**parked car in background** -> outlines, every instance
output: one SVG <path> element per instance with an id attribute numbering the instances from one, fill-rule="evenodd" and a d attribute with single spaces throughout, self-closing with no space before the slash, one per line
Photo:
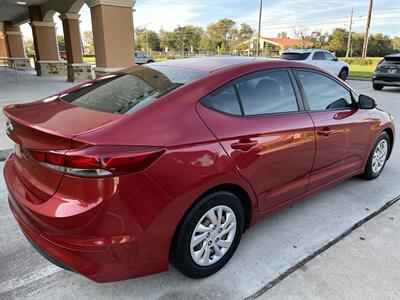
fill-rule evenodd
<path id="1" fill-rule="evenodd" d="M 286 51 L 281 54 L 281 59 L 296 61 L 313 65 L 321 68 L 337 76 L 345 81 L 347 79 L 349 72 L 349 65 L 345 62 L 338 59 L 334 54 L 327 50 L 321 49 L 295 49 Z"/>
<path id="2" fill-rule="evenodd" d="M 384 86 L 395 86 L 400 87 L 400 53 L 396 53 L 398 54 L 393 54 L 385 56 L 383 60 L 378 64 L 372 78 L 373 88 L 375 90 L 382 90 Z"/>
<path id="3" fill-rule="evenodd" d="M 4 166 L 4 177 L 9 193 L 9 205 L 20 227 L 36 249 L 52 262 L 99 282 L 113 281 L 167 271 L 170 262 L 185 275 L 196 279 L 210 275 L 223 267 L 233 255 L 244 231 L 269 214 L 323 188 L 356 175 L 361 175 L 366 179 L 374 179 L 380 175 L 392 150 L 395 132 L 391 115 L 377 108 L 375 101 L 368 96 L 358 95 L 340 79 L 316 67 L 291 61 L 244 57 L 213 57 L 180 59 L 134 67 L 90 81 L 48 98 L 33 103 L 9 105 L 3 109 L 7 119 L 6 132 L 16 145 Z"/>
<path id="4" fill-rule="evenodd" d="M 154 57 L 148 56 L 142 52 L 138 51 L 135 51 L 135 63 L 141 65 L 139 64 L 144 64 L 156 62 L 155 61 Z"/>
<path id="5" fill-rule="evenodd" d="M 65 51 L 59 51 L 59 55 L 61 59 L 66 60 L 67 60 L 67 52 Z"/>

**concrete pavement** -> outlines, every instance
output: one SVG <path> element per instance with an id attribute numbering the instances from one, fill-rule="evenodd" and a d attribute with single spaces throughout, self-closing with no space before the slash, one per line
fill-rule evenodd
<path id="1" fill-rule="evenodd" d="M 6 104 L 17 103 L 23 103 L 38 100 L 74 86 L 75 84 L 66 81 L 67 77 L 65 76 L 59 77 L 61 76 L 40 77 L 36 76 L 36 71 L 32 70 L 22 70 L 18 71 L 20 81 L 16 80 L 13 70 L 8 70 L 8 79 L 6 76 L 4 68 L 0 68 L 0 109 Z M 5 134 L 4 130 L 5 126 L 5 117 L 0 110 L 0 151 L 12 148 L 12 144 Z"/>
<path id="2" fill-rule="evenodd" d="M 330 248 L 306 264 L 259 298 L 264 300 L 283 299 L 289 300 L 304 299 L 322 299 L 326 300 L 345 299 L 400 299 L 400 274 L 399 270 L 400 262 L 400 201 L 395 204 L 359 228 Z"/>
<path id="3" fill-rule="evenodd" d="M 397 146 L 381 177 L 373 181 L 367 181 L 357 178 L 353 178 L 318 193 L 264 220 L 245 234 L 234 257 L 221 271 L 211 277 L 200 280 L 192 280 L 185 277 L 172 268 L 169 272 L 121 282 L 102 284 L 96 284 L 76 274 L 61 270 L 49 263 L 33 250 L 19 230 L 8 208 L 4 183 L 1 178 L 0 192 L 0 298 L 17 299 L 77 298 L 82 299 L 92 298 L 107 299 L 111 298 L 134 299 L 242 299 L 253 295 L 298 263 L 308 257 L 345 232 L 355 224 L 380 208 L 400 194 L 400 162 L 399 157 L 400 151 Z M 375 98 L 379 106 L 389 111 L 394 115 L 396 124 L 400 129 L 400 89 L 385 89 L 380 92 L 373 91 L 369 82 L 358 82 L 349 82 L 357 90 Z M 373 265 L 364 272 L 375 272 Z M 263 295 L 269 298 L 273 288 Z M 378 247 L 383 256 L 387 249 Z M 342 288 L 338 285 L 330 288 L 333 290 Z"/>

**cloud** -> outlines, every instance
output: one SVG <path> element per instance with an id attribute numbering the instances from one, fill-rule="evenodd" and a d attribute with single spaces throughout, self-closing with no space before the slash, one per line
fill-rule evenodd
<path id="1" fill-rule="evenodd" d="M 172 30 L 179 25 L 191 24 L 201 26 L 205 26 L 222 18 L 229 18 L 235 20 L 238 24 L 246 22 L 257 29 L 258 23 L 258 16 L 259 0 L 151 0 L 137 0 L 134 16 L 135 27 L 144 26 L 157 31 L 161 28 Z M 360 32 L 364 31 L 369 1 L 362 0 L 264 0 L 261 32 L 263 36 L 276 36 L 277 32 L 286 31 L 289 35 L 293 35 L 293 27 L 301 25 L 307 26 L 310 30 L 319 29 L 330 32 L 336 27 L 344 27 L 348 26 L 351 8 L 355 8 L 353 30 Z M 393 36 L 400 35 L 400 0 L 381 0 L 374 3 L 370 33 L 381 32 Z M 81 32 L 91 30 L 90 9 L 85 5 L 81 10 Z M 32 36 L 30 26 L 24 24 L 22 28 L 24 35 Z M 58 17 L 54 17 L 58 28 L 57 34 L 62 34 L 62 27 Z"/>

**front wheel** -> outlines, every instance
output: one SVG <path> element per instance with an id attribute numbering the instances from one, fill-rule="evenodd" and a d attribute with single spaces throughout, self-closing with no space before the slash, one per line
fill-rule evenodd
<path id="1" fill-rule="evenodd" d="M 389 136 L 386 132 L 382 132 L 375 143 L 369 156 L 365 169 L 364 174 L 363 172 L 362 177 L 369 180 L 377 178 L 383 170 L 389 155 L 389 151 L 391 146 L 391 141 Z"/>
<path id="2" fill-rule="evenodd" d="M 338 77 L 344 81 L 346 81 L 346 80 L 348 76 L 348 69 L 346 68 L 342 68 L 338 76 Z"/>
<path id="3" fill-rule="evenodd" d="M 382 90 L 384 86 L 381 84 L 377 84 L 373 83 L 373 89 L 376 90 Z"/>
<path id="4" fill-rule="evenodd" d="M 175 235 L 171 251 L 171 262 L 177 269 L 185 275 L 192 278 L 202 278 L 215 273 L 223 267 L 233 255 L 240 241 L 244 226 L 244 214 L 242 205 L 237 196 L 229 192 L 223 191 L 219 191 L 210 194 L 201 199 L 186 215 L 180 227 Z"/>

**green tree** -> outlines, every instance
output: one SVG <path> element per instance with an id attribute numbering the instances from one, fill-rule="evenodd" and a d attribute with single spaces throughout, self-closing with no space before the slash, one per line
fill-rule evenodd
<path id="1" fill-rule="evenodd" d="M 248 24 L 246 23 L 242 23 L 240 26 L 238 34 L 238 42 L 242 42 L 250 40 L 254 35 L 255 34 L 255 30 Z"/>
<path id="2" fill-rule="evenodd" d="M 335 52 L 337 56 L 345 56 L 347 48 L 347 44 L 348 32 L 346 29 L 342 28 L 335 28 L 332 33 L 329 37 L 327 47 L 330 51 L 334 51 Z"/>
<path id="3" fill-rule="evenodd" d="M 380 33 L 376 34 L 370 35 L 369 39 L 368 46 L 367 56 L 378 57 L 382 57 L 389 54 L 393 52 L 393 46 L 392 39 L 387 35 L 381 34 L 383 33 Z"/>
<path id="4" fill-rule="evenodd" d="M 214 50 L 219 46 L 221 50 L 224 46 L 231 54 L 234 44 L 238 39 L 239 32 L 235 26 L 237 24 L 233 20 L 225 18 L 218 21 L 207 26 L 207 32 L 206 30 L 207 35 L 210 40 L 209 43 L 209 47 Z"/>
<path id="5" fill-rule="evenodd" d="M 396 51 L 400 51 L 400 36 L 396 36 L 398 37 L 394 37 L 393 40 L 393 50 Z"/>
<path id="6" fill-rule="evenodd" d="M 363 44 L 364 40 L 364 34 L 355 32 L 356 33 L 352 33 L 351 45 L 350 52 L 351 56 L 360 57 L 362 53 Z"/>
<path id="7" fill-rule="evenodd" d="M 176 28 L 171 32 L 160 30 L 160 43 L 162 48 L 168 47 L 168 49 L 173 50 L 182 50 L 189 51 L 193 48 L 194 51 L 201 49 L 201 40 L 204 35 L 204 31 L 202 27 L 191 25 L 186 25 L 180 28 L 180 26 Z"/>
<path id="8" fill-rule="evenodd" d="M 66 51 L 65 40 L 63 35 L 57 35 L 57 39 L 59 51 Z"/>
<path id="9" fill-rule="evenodd" d="M 91 31 L 86 31 L 81 35 L 83 36 L 84 52 L 86 54 L 94 54 L 95 50 L 94 49 L 93 35 Z"/>
<path id="10" fill-rule="evenodd" d="M 35 51 L 34 47 L 33 40 L 32 38 L 27 38 L 25 39 L 24 40 L 25 50 L 27 55 L 29 56 L 33 56 L 35 55 Z"/>
<path id="11" fill-rule="evenodd" d="M 135 41 L 136 49 L 139 49 L 143 51 L 147 51 L 147 49 L 154 51 L 159 51 L 160 49 L 160 39 L 158 33 L 152 30 L 150 30 L 142 28 L 137 28 L 136 30 Z"/>

